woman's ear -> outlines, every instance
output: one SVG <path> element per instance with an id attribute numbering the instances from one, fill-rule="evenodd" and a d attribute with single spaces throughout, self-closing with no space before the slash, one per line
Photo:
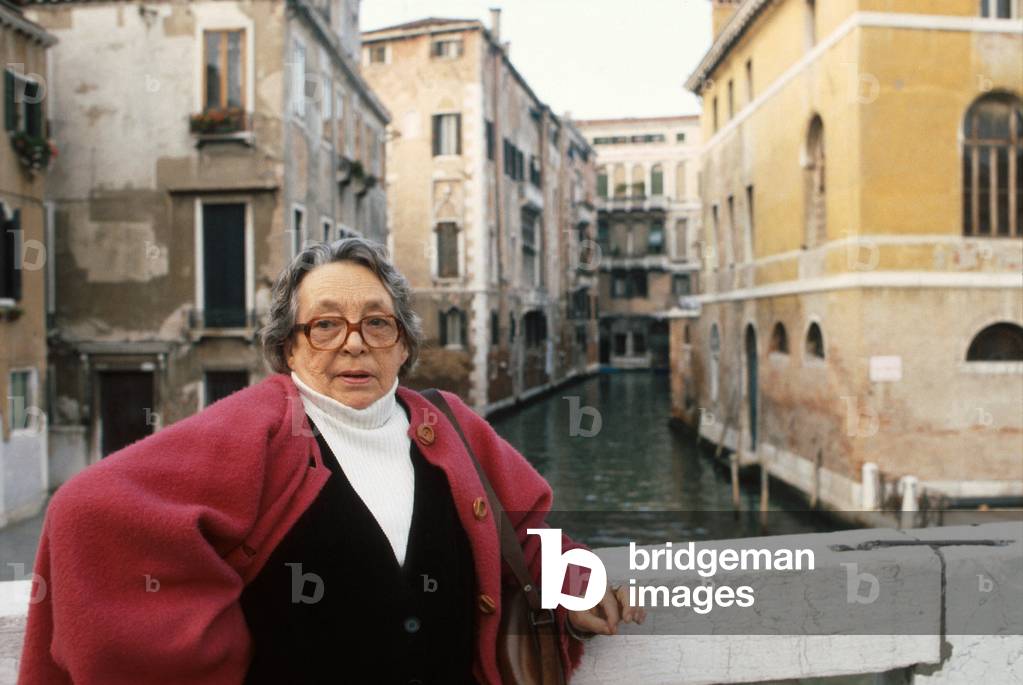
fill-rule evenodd
<path id="1" fill-rule="evenodd" d="M 294 369 L 293 358 L 294 357 L 293 350 L 293 346 L 290 338 L 284 342 L 283 349 L 283 354 L 285 362 L 289 369 Z"/>

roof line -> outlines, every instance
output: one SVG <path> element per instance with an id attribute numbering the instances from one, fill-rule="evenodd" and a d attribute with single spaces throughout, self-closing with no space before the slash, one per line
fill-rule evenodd
<path id="1" fill-rule="evenodd" d="M 739 40 L 743 37 L 759 14 L 771 4 L 774 0 L 744 0 L 722 29 L 701 61 L 685 82 L 685 87 L 699 96 L 709 76 L 724 59 Z"/>
<path id="2" fill-rule="evenodd" d="M 0 26 L 8 26 L 15 31 L 20 32 L 39 42 L 45 47 L 49 47 L 57 43 L 57 38 L 35 22 L 25 18 L 19 8 L 4 0 L 0 0 Z"/>
<path id="3" fill-rule="evenodd" d="M 435 24 L 433 29 L 429 24 L 406 29 L 397 28 L 393 29 L 380 29 L 362 33 L 363 43 L 392 40 L 436 33 L 459 31 L 481 31 L 490 48 L 499 52 L 509 70 L 531 98 L 537 106 L 550 112 L 552 117 L 560 124 L 560 119 L 551 111 L 549 107 L 535 92 L 514 65 L 504 48 L 495 41 L 491 33 L 480 20 L 473 20 L 464 21 L 452 19 L 450 24 Z M 389 32 L 395 35 L 375 35 Z"/>
<path id="4" fill-rule="evenodd" d="M 318 11 L 312 9 L 307 0 L 288 0 L 288 5 L 296 10 L 296 14 L 300 17 L 310 26 L 322 43 L 328 46 L 336 62 L 340 64 L 365 101 L 370 105 L 383 120 L 385 125 L 390 122 L 391 116 L 389 111 L 383 103 L 372 91 L 357 69 L 350 64 L 339 44 L 337 36 L 326 26 Z"/>
<path id="5" fill-rule="evenodd" d="M 607 118 L 581 119 L 574 121 L 578 125 L 584 125 L 588 126 L 610 124 L 625 123 L 666 122 L 687 120 L 692 120 L 699 121 L 700 114 L 685 114 L 687 115 L 644 117 L 629 117 Z"/>

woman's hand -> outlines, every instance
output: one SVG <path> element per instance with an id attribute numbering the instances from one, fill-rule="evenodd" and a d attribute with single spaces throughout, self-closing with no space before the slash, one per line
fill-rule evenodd
<path id="1" fill-rule="evenodd" d="M 568 619 L 574 627 L 581 631 L 598 634 L 609 635 L 617 634 L 617 627 L 619 622 L 642 624 L 646 617 L 645 609 L 631 606 L 628 601 L 628 590 L 620 585 L 615 588 L 609 587 L 601 601 L 591 609 L 584 611 L 568 611 Z"/>

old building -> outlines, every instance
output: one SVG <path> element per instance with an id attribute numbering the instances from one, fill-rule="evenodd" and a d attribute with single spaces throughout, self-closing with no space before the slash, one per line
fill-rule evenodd
<path id="1" fill-rule="evenodd" d="M 595 293 L 591 263 L 582 258 L 592 237 L 593 154 L 589 145 L 569 124 L 552 113 L 514 67 L 499 36 L 499 11 L 490 30 L 475 20 L 427 19 L 363 33 L 364 75 L 394 115 L 388 138 L 389 229 L 398 267 L 412 280 L 428 343 L 412 385 L 445 387 L 458 393 L 480 411 L 489 411 L 544 389 L 595 364 Z"/>
<path id="2" fill-rule="evenodd" d="M 700 264 L 695 247 L 700 214 L 696 183 L 701 130 L 698 116 L 592 120 L 577 123 L 596 148 L 598 159 L 598 239 L 601 249 L 600 272 L 600 363 L 617 368 L 669 368 L 669 325 L 665 314 L 679 305 L 679 298 L 692 294 Z"/>
<path id="3" fill-rule="evenodd" d="M 3 101 L 4 139 L 0 141 L 0 398 L 4 398 L 0 408 L 0 529 L 9 522 L 34 515 L 44 503 L 48 487 L 47 438 L 45 410 L 49 375 L 46 363 L 46 316 L 52 309 L 52 289 L 48 287 L 47 245 L 51 244 L 44 198 L 48 169 L 57 150 L 47 121 L 50 114 L 47 96 L 48 55 L 55 38 L 25 16 L 19 5 L 0 2 L 0 54 L 3 70 Z"/>
<path id="4" fill-rule="evenodd" d="M 801 489 L 826 506 L 849 510 L 874 509 L 923 492 L 934 498 L 1023 496 L 1023 114 L 1023 33 L 1018 2 L 940 2 L 932 0 L 750 0 L 716 4 L 714 43 L 686 84 L 703 98 L 702 227 L 703 268 L 697 318 L 680 311 L 672 323 L 673 413 L 709 439 L 737 449 L 744 462 L 762 462 L 772 475 Z"/>
<path id="5" fill-rule="evenodd" d="M 274 277 L 306 240 L 332 239 L 349 232 L 387 241 L 383 145 L 388 113 L 359 74 L 358 1 L 229 2 L 41 2 L 30 5 L 35 19 L 61 40 L 50 56 L 57 87 L 50 116 L 57 139 L 66 141 L 47 188 L 54 212 L 56 299 L 50 343 L 55 380 L 51 453 L 55 470 L 65 475 L 266 375 L 255 338 Z"/>
<path id="6" fill-rule="evenodd" d="M 19 6 L 0 2 L 0 58 L 3 70 L 2 112 L 5 136 L 0 142 L 0 399 L 0 522 L 0 526 L 35 514 L 44 502 L 48 485 L 47 437 L 45 413 L 47 380 L 46 349 L 46 316 L 48 311 L 47 266 L 46 206 L 43 201 L 48 168 L 56 151 L 47 122 L 49 103 L 47 96 L 48 52 L 56 39 L 37 24 L 26 19 Z"/>

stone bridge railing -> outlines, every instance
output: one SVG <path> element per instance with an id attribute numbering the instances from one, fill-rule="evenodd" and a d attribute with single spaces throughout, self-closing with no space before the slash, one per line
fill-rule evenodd
<path id="1" fill-rule="evenodd" d="M 700 543 L 699 548 L 802 548 L 814 550 L 816 568 L 808 573 L 781 570 L 727 571 L 713 577 L 715 586 L 748 582 L 756 588 L 756 603 L 743 614 L 719 609 L 699 616 L 674 608 L 652 612 L 643 626 L 623 626 L 618 636 L 593 638 L 572 685 L 737 683 L 898 672 L 892 681 L 920 684 L 1023 682 L 1023 522 L 909 530 L 863 529 L 824 534 L 770 537 Z M 29 581 L 0 582 L 0 685 L 15 684 L 30 589 Z M 636 579 L 637 584 L 675 586 L 708 582 L 694 572 L 633 570 L 628 547 L 597 550 L 613 583 Z M 743 635 L 736 625 L 751 627 Z"/>

